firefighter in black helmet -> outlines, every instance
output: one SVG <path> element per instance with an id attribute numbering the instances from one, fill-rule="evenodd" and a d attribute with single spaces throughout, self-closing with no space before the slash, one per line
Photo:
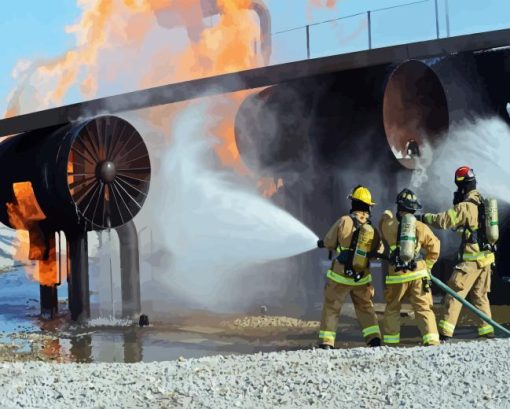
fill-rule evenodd
<path id="1" fill-rule="evenodd" d="M 408 189 L 403 189 L 396 198 L 397 212 L 395 217 L 389 209 L 385 211 L 380 223 L 381 236 L 390 254 L 390 262 L 389 271 L 385 281 L 385 296 L 386 306 L 383 323 L 384 341 L 386 345 L 397 345 L 400 341 L 400 310 L 403 298 L 407 297 L 415 312 L 416 319 L 425 345 L 439 345 L 439 336 L 434 313 L 432 309 L 433 301 L 428 283 L 432 266 L 439 259 L 440 243 L 438 239 L 426 225 L 416 220 L 414 213 L 422 208 L 414 192 Z M 419 254 L 424 250 L 424 255 Z"/>

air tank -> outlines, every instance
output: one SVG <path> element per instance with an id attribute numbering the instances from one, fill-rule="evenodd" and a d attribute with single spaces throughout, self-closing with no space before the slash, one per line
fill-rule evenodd
<path id="1" fill-rule="evenodd" d="M 485 201 L 485 224 L 486 236 L 489 243 L 493 245 L 498 241 L 499 237 L 498 214 L 498 209 L 497 200 L 494 198 L 486 198 Z"/>
<path id="2" fill-rule="evenodd" d="M 415 257 L 416 245 L 416 220 L 415 216 L 409 213 L 405 213 L 402 217 L 400 224 L 400 235 L 399 239 L 400 251 L 400 260 L 404 263 L 408 263 L 412 261 Z"/>
<path id="3" fill-rule="evenodd" d="M 372 247 L 375 232 L 373 227 L 370 224 L 366 223 L 360 227 L 359 232 L 358 238 L 354 252 L 352 264 L 353 268 L 356 272 L 362 272 L 367 269 L 368 265 L 368 254 Z"/>

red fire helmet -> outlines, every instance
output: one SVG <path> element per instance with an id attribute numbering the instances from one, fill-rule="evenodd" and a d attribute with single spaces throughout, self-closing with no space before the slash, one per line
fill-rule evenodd
<path id="1" fill-rule="evenodd" d="M 471 181 L 475 180 L 475 175 L 473 169 L 467 166 L 463 166 L 459 168 L 458 168 L 455 173 L 455 183 L 462 183 Z"/>

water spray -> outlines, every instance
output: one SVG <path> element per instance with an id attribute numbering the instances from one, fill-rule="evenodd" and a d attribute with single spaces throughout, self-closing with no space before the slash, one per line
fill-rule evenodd
<path id="1" fill-rule="evenodd" d="M 159 278 L 174 290 L 205 307 L 212 308 L 229 301 L 224 295 L 231 289 L 233 294 L 239 292 L 239 288 L 232 287 L 247 268 L 260 266 L 258 274 L 264 274 L 264 263 L 297 255 L 315 248 L 318 237 L 298 220 L 257 193 L 239 178 L 218 165 L 212 148 L 217 142 L 213 135 L 203 135 L 204 129 L 215 129 L 214 125 L 218 119 L 207 115 L 206 103 L 194 105 L 184 111 L 174 123 L 171 146 L 163 158 L 161 172 L 160 187 L 154 190 L 160 192 L 154 203 L 154 224 L 164 249 L 170 255 L 171 263 Z"/>

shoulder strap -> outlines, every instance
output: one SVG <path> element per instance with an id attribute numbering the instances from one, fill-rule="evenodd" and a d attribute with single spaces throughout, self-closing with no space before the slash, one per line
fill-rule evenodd
<path id="1" fill-rule="evenodd" d="M 465 202 L 475 204 L 477 207 L 478 214 L 477 217 L 478 224 L 476 230 L 471 229 L 471 227 L 467 223 L 464 227 L 464 230 L 462 238 L 461 249 L 461 253 L 463 253 L 465 249 L 465 244 L 474 244 L 478 243 L 481 249 L 486 240 L 485 235 L 484 223 L 485 225 L 485 208 L 484 199 L 480 194 L 480 202 L 478 202 L 472 198 L 465 199 Z"/>
<path id="2" fill-rule="evenodd" d="M 401 220 L 398 220 L 398 224 L 397 235 L 395 244 L 396 248 L 395 250 L 397 253 L 395 254 L 399 254 L 400 252 L 400 245 L 401 227 Z"/>
<path id="3" fill-rule="evenodd" d="M 353 222 L 354 226 L 356 230 L 360 228 L 361 224 L 357 218 L 356 218 L 354 214 L 351 213 L 349 216 L 350 216 Z"/>
<path id="4" fill-rule="evenodd" d="M 352 269 L 352 265 L 353 261 L 355 248 L 357 243 L 360 231 L 361 225 L 359 221 L 355 216 L 351 214 L 350 217 L 352 218 L 354 225 L 355 230 L 352 235 L 350 244 L 349 245 L 349 252 L 347 261 L 345 265 L 347 268 Z"/>

